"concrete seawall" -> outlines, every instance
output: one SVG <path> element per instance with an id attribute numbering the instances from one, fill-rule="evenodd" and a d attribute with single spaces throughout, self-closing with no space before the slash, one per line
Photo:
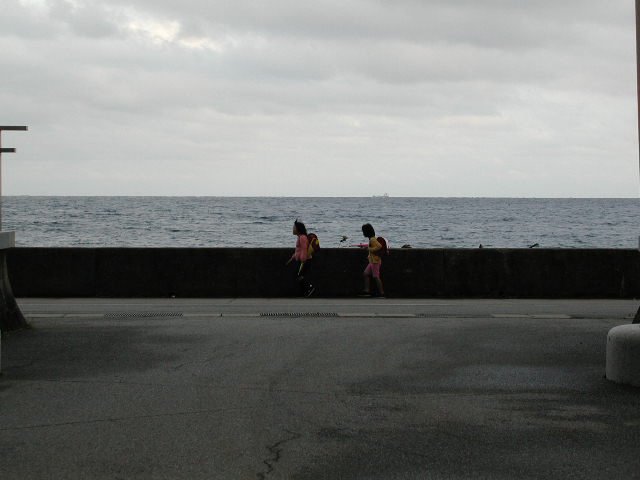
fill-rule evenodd
<path id="1" fill-rule="evenodd" d="M 140 248 L 16 248 L 8 251 L 7 260 L 10 277 L 16 297 L 204 297 L 286 297 L 296 295 L 292 267 L 283 267 L 292 249 Z M 559 298 L 640 298 L 640 252 L 633 250 L 572 249 L 412 249 L 394 251 L 384 259 L 383 277 L 389 297 Z M 328 297 L 354 296 L 362 289 L 361 273 L 366 264 L 365 251 L 351 249 L 323 249 L 314 260 L 312 280 L 318 287 L 318 295 Z"/>

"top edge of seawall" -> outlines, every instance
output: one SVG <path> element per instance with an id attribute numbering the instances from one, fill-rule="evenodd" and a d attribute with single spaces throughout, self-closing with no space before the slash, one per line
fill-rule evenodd
<path id="1" fill-rule="evenodd" d="M 292 251 L 294 247 L 185 247 L 147 246 L 143 247 L 139 246 L 101 246 L 97 247 L 91 246 L 21 246 L 19 245 L 12 248 L 16 250 L 167 250 L 186 251 L 190 250 L 243 251 Z M 535 252 L 550 251 L 578 251 L 582 252 L 593 251 L 636 252 L 640 253 L 640 249 L 632 248 L 590 247 L 538 247 L 534 248 L 524 247 L 448 247 L 418 248 L 415 247 L 411 248 L 399 248 L 391 249 L 390 256 L 396 253 L 407 252 L 426 251 L 430 252 L 449 251 L 472 251 L 485 252 L 508 251 L 516 251 L 520 252 L 525 251 Z M 320 253 L 328 251 L 352 251 L 359 252 L 366 249 L 355 247 L 351 248 L 329 247 L 323 247 Z"/>

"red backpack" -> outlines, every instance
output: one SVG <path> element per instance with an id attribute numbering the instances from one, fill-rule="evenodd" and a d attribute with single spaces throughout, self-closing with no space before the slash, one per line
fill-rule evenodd
<path id="1" fill-rule="evenodd" d="M 318 237 L 315 233 L 309 233 L 308 235 L 307 233 L 308 244 L 308 248 L 311 254 L 312 255 L 316 253 L 320 250 L 320 243 Z"/>
<path id="2" fill-rule="evenodd" d="M 377 253 L 378 256 L 385 256 L 390 254 L 390 246 L 388 241 L 383 237 L 377 237 L 377 241 L 381 244 L 382 247 Z"/>

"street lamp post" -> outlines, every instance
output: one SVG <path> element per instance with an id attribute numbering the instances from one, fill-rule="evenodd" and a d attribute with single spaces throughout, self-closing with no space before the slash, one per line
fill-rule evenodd
<path id="1" fill-rule="evenodd" d="M 14 330 L 27 327 L 28 325 L 14 297 L 11 286 L 8 274 L 6 258 L 7 249 L 15 247 L 15 232 L 2 231 L 2 176 L 1 172 L 2 166 L 2 153 L 14 153 L 16 148 L 3 148 L 1 138 L 3 131 L 25 131 L 29 128 L 25 126 L 0 126 L 0 331 Z"/>
<path id="2" fill-rule="evenodd" d="M 636 31 L 636 47 L 637 87 L 638 123 L 638 128 L 639 150 L 640 148 L 640 0 L 635 0 Z M 633 321 L 634 324 L 640 324 L 640 306 Z M 640 149 L 638 158 L 639 164 L 639 176 L 640 174 Z M 640 251 L 640 235 L 638 238 L 638 248 Z"/>
<path id="3" fill-rule="evenodd" d="M 2 148 L 2 131 L 24 131 L 28 130 L 28 126 L 0 126 L 0 231 L 2 231 L 2 153 L 15 153 L 17 149 L 13 148 Z"/>

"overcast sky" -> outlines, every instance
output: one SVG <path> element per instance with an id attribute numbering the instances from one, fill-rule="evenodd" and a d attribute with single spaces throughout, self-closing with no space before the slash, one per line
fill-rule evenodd
<path id="1" fill-rule="evenodd" d="M 18 147 L 18 153 L 3 156 L 5 194 L 85 195 L 292 195 L 365 196 L 387 192 L 393 196 L 637 196 L 639 190 L 635 87 L 634 0 L 0 0 L 0 124 L 27 124 L 31 131 L 3 133 L 3 146 Z"/>

